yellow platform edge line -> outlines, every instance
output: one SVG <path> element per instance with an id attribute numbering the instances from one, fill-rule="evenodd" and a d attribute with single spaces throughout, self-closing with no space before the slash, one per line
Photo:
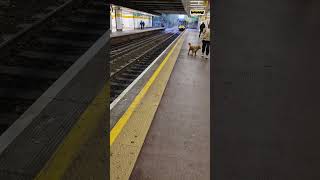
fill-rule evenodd
<path id="1" fill-rule="evenodd" d="M 78 155 L 81 148 L 88 140 L 95 133 L 95 130 L 100 123 L 105 117 L 104 117 L 107 110 L 107 101 L 103 101 L 103 99 L 106 99 L 107 91 L 107 82 L 100 92 L 90 104 L 80 117 L 78 121 L 75 123 L 70 131 L 46 164 L 36 176 L 34 179 L 37 180 L 55 180 L 62 179 L 65 174 L 77 155 Z M 107 121 L 106 123 L 105 123 L 107 128 Z"/>
<path id="2" fill-rule="evenodd" d="M 178 39 L 175 43 L 174 47 L 172 48 L 171 49 L 162 62 L 151 77 L 147 82 L 143 88 L 135 98 L 131 104 L 123 115 L 112 129 L 110 133 L 110 145 L 112 145 L 118 136 L 129 119 L 134 111 L 141 102 L 141 101 L 153 83 L 168 60 L 171 55 L 176 48 L 176 47 L 178 43 Z M 181 37 L 180 35 L 179 39 Z"/>

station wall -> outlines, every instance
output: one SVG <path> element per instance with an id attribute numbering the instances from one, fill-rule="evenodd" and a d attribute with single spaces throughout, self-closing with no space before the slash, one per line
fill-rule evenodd
<path id="1" fill-rule="evenodd" d="M 113 9 L 111 5 L 110 12 L 110 23 L 111 23 L 110 27 L 112 31 L 112 32 L 116 31 L 116 25 L 115 16 L 115 12 L 114 7 Z"/>
<path id="2" fill-rule="evenodd" d="M 116 16 L 121 16 L 122 22 L 122 26 L 123 26 L 122 30 L 125 31 L 137 29 L 140 29 L 140 22 L 143 21 L 145 22 L 145 28 L 152 27 L 153 23 L 153 18 L 156 17 L 156 16 L 146 13 L 139 11 L 134 10 L 122 7 L 120 7 L 121 11 L 121 13 L 116 13 L 116 9 L 114 5 L 111 5 L 110 13 L 111 19 L 110 21 L 112 25 L 109 27 L 113 28 L 111 29 L 113 32 L 116 31 L 116 24 L 117 26 Z"/>

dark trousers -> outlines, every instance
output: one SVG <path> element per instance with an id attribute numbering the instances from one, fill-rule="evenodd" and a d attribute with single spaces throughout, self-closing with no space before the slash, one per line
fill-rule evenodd
<path id="1" fill-rule="evenodd" d="M 210 41 L 207 41 L 203 40 L 202 43 L 203 43 L 202 48 L 202 52 L 203 54 L 206 50 L 206 55 L 210 54 L 209 53 Z"/>
<path id="2" fill-rule="evenodd" d="M 203 31 L 204 30 L 200 30 L 199 36 L 200 38 L 200 36 Z"/>

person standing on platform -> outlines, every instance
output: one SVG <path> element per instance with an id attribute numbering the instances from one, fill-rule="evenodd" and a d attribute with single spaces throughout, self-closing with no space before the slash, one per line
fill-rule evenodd
<path id="1" fill-rule="evenodd" d="M 142 19 L 140 23 L 141 29 L 143 29 L 143 23 Z"/>
<path id="2" fill-rule="evenodd" d="M 202 40 L 202 57 L 204 57 L 204 52 L 206 52 L 205 58 L 208 59 L 210 48 L 209 50 L 210 46 L 210 30 L 209 28 L 205 28 L 203 31 Z"/>
<path id="3" fill-rule="evenodd" d="M 145 27 L 145 22 L 143 20 L 143 30 Z"/>
<path id="4" fill-rule="evenodd" d="M 200 28 L 199 39 L 201 35 L 201 32 L 202 34 L 204 27 L 205 29 L 205 25 L 203 21 L 201 25 L 200 24 Z"/>

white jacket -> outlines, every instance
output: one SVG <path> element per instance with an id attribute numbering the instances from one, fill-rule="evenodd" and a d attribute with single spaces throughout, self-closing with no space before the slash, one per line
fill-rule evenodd
<path id="1" fill-rule="evenodd" d="M 203 33 L 202 36 L 202 40 L 206 41 L 210 41 L 210 29 L 208 29 L 206 28 Z"/>

